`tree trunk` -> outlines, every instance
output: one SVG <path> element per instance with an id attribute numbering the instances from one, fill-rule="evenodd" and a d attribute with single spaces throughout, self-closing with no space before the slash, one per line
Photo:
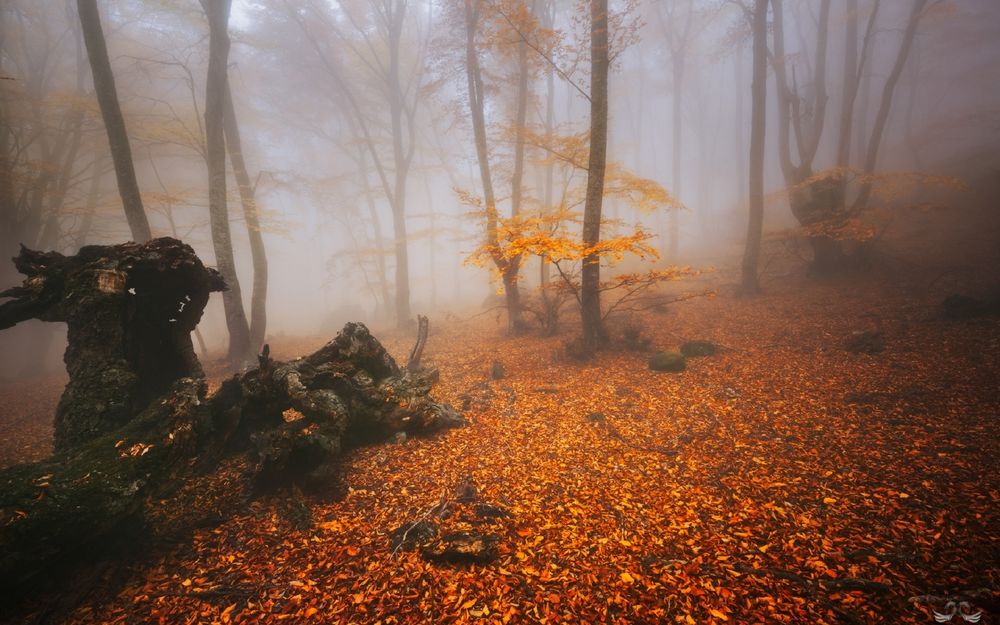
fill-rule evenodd
<path id="1" fill-rule="evenodd" d="M 864 170 L 866 174 L 871 174 L 875 171 L 880 144 L 885 130 L 895 89 L 910 53 L 920 19 L 929 0 L 914 0 L 901 45 L 891 71 L 884 84 L 879 107 L 867 148 Z M 868 180 L 861 184 L 858 197 L 852 207 L 852 211 L 856 213 L 864 209 L 869 201 L 872 190 L 872 183 Z"/>
<path id="2" fill-rule="evenodd" d="M 23 248 L 14 265 L 27 277 L 23 285 L 0 293 L 0 297 L 14 298 L 0 306 L 0 330 L 30 318 L 67 323 L 69 344 L 64 358 L 70 379 L 57 409 L 55 421 L 55 449 L 65 450 L 119 427 L 166 390 L 176 378 L 202 375 L 191 345 L 190 333 L 199 321 L 210 292 L 225 288 L 220 275 L 202 265 L 191 248 L 174 239 L 160 238 L 141 245 L 132 243 L 118 246 L 85 246 L 76 256 L 66 257 L 54 252 L 36 252 Z"/>
<path id="3" fill-rule="evenodd" d="M 592 247 L 599 243 L 601 231 L 601 214 L 603 201 L 608 127 L 608 78 L 609 60 L 607 0 L 591 0 L 591 82 L 590 105 L 590 142 L 582 240 L 585 246 Z M 584 345 L 591 349 L 597 348 L 607 340 L 600 303 L 600 256 L 592 252 L 583 259 L 581 271 L 581 314 Z"/>
<path id="4" fill-rule="evenodd" d="M 224 137 L 238 187 L 249 237 L 253 269 L 253 285 L 251 298 L 250 349 L 252 353 L 258 353 L 265 340 L 266 330 L 266 312 L 268 277 L 268 266 L 259 213 L 255 197 L 255 189 L 251 183 L 244 156 L 238 122 L 235 111 L 230 82 L 227 79 L 225 92 Z"/>
<path id="5" fill-rule="evenodd" d="M 127 221 L 133 238 L 136 242 L 143 243 L 152 238 L 151 232 L 137 183 L 131 151 L 125 124 L 121 110 L 96 0 L 78 0 L 77 6 L 92 73 L 95 91 L 103 118 L 114 163 L 119 191 Z"/>
<path id="6" fill-rule="evenodd" d="M 498 226 L 499 216 L 496 203 L 488 152 L 485 121 L 485 97 L 475 38 L 478 26 L 478 11 L 477 0 L 465 0 L 466 36 L 466 77 L 476 150 L 485 208 L 486 226 L 486 243 L 490 249 L 490 255 L 502 278 L 505 290 L 506 303 L 508 310 L 508 333 L 515 333 L 519 325 L 517 321 L 520 309 L 519 294 L 517 290 L 517 272 L 510 259 L 504 258 L 498 238 Z M 518 185 L 516 204 L 520 203 L 520 190 Z M 512 196 L 512 208 L 515 201 Z"/>
<path id="7" fill-rule="evenodd" d="M 682 95 L 685 65 L 683 51 L 676 51 L 672 53 L 673 67 L 674 91 L 672 101 L 672 163 L 671 190 L 675 197 L 679 199 L 682 187 L 681 170 L 682 146 Z M 668 212 L 668 239 L 667 258 L 670 263 L 675 263 L 678 257 L 679 245 L 679 212 L 675 209 Z"/>
<path id="8" fill-rule="evenodd" d="M 388 84 L 395 171 L 395 184 L 391 198 L 394 226 L 396 265 L 396 316 L 397 326 L 402 327 L 412 322 L 412 315 L 410 305 L 409 264 L 405 206 L 408 173 L 413 151 L 411 127 L 411 141 L 408 150 L 404 148 L 403 131 L 403 96 L 399 72 L 399 56 L 403 22 L 405 15 L 405 2 L 389 3 L 388 19 L 389 37 L 388 35 L 389 57 Z"/>
<path id="9" fill-rule="evenodd" d="M 768 0 L 756 0 L 753 16 L 753 54 L 751 130 L 749 166 L 749 218 L 745 249 L 742 265 L 742 278 L 741 289 L 744 294 L 752 295 L 759 292 L 758 270 L 762 233 L 764 193 L 764 160 L 766 108 L 767 52 L 767 22 Z"/>
<path id="10" fill-rule="evenodd" d="M 515 123 L 516 136 L 514 154 L 514 168 L 511 181 L 511 215 L 514 219 L 520 214 L 523 194 L 523 186 L 525 151 L 524 131 L 527 121 L 527 105 L 529 97 L 529 71 L 527 53 L 529 48 L 522 37 L 518 43 L 518 78 Z M 521 313 L 518 281 L 521 257 L 508 258 L 503 280 L 506 296 L 508 323 L 508 334 L 513 335 L 521 333 L 525 328 Z"/>
<path id="11" fill-rule="evenodd" d="M 209 207 L 212 238 L 218 268 L 229 289 L 222 294 L 229 339 L 228 359 L 232 364 L 241 365 L 252 358 L 250 334 L 243 304 L 241 291 L 236 272 L 227 202 L 227 180 L 224 123 L 227 86 L 227 68 L 230 43 L 228 33 L 230 0 L 202 0 L 210 27 L 209 58 L 206 82 L 205 125 L 209 196 Z"/>

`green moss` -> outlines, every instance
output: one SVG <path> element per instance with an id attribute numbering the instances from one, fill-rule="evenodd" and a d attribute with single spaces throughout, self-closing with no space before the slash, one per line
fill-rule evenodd
<path id="1" fill-rule="evenodd" d="M 686 357 L 698 357 L 715 355 L 718 351 L 717 345 L 708 341 L 698 340 L 685 342 L 681 347 L 681 353 Z"/>
<path id="2" fill-rule="evenodd" d="M 649 368 L 654 371 L 665 372 L 680 372 L 686 370 L 686 360 L 684 355 L 678 352 L 658 352 L 649 359 Z"/>

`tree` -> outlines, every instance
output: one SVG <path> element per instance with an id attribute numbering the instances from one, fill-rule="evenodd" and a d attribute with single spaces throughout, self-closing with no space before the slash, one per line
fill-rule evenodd
<path id="1" fill-rule="evenodd" d="M 752 17 L 753 53 L 753 67 L 751 91 L 751 132 L 749 166 L 749 220 L 742 266 L 741 290 L 746 294 L 756 294 L 759 290 L 757 271 L 760 253 L 763 221 L 764 183 L 764 152 L 766 112 L 767 46 L 767 24 L 768 0 L 755 0 Z"/>
<path id="2" fill-rule="evenodd" d="M 599 243 L 601 236 L 601 216 L 605 181 L 608 117 L 609 27 L 607 0 L 590 0 L 591 71 L 590 106 L 590 141 L 586 195 L 583 224 L 583 243 L 592 249 Z M 581 313 L 583 341 L 588 348 L 597 348 L 607 340 L 607 334 L 601 313 L 600 296 L 600 256 L 593 251 L 583 258 L 581 273 Z"/>
<path id="3" fill-rule="evenodd" d="M 228 27 L 231 0 L 201 0 L 209 25 L 209 57 L 206 81 L 205 120 L 206 149 L 209 195 L 209 208 L 212 239 L 218 269 L 229 288 L 222 293 L 229 339 L 228 358 L 231 362 L 241 364 L 251 359 L 253 354 L 249 328 L 243 306 L 241 291 L 236 272 L 227 202 L 226 146 L 224 125 L 228 87 L 227 66 L 230 46 Z"/>
<path id="4" fill-rule="evenodd" d="M 693 0 L 688 0 L 683 3 L 675 2 L 659 3 L 657 7 L 663 31 L 668 44 L 673 84 L 671 117 L 672 121 L 672 169 L 671 184 L 673 192 L 679 196 L 681 188 L 681 167 L 683 134 L 682 121 L 682 106 L 685 74 L 688 50 L 694 34 L 693 27 L 695 9 Z M 675 260 L 679 244 L 679 227 L 677 211 L 671 211 L 669 215 L 667 246 L 667 253 L 669 260 Z M 687 8 L 682 19 L 679 14 L 682 3 Z M 668 13 L 666 20 L 660 10 L 665 7 Z"/>
<path id="5" fill-rule="evenodd" d="M 118 99 L 113 72 L 111 67 L 96 0 L 78 0 L 77 6 L 92 73 L 94 85 L 108 137 L 124 211 L 134 240 L 141 243 L 151 240 L 152 235 L 137 183 L 128 135 Z"/>
<path id="6" fill-rule="evenodd" d="M 788 190 L 790 208 L 808 237 L 813 250 L 813 269 L 818 273 L 827 273 L 843 268 L 846 257 L 841 240 L 870 237 L 872 229 L 859 224 L 859 217 L 866 208 L 876 181 L 880 177 L 875 171 L 879 149 L 889 116 L 894 92 L 910 53 L 920 20 L 929 5 L 929 0 L 913 0 L 901 43 L 883 87 L 874 125 L 866 143 L 859 129 L 863 124 L 856 112 L 859 91 L 863 91 L 862 79 L 871 76 L 864 68 L 871 63 L 876 24 L 881 4 L 880 0 L 873 2 L 859 56 L 857 49 L 857 2 L 849 2 L 846 7 L 844 79 L 835 166 L 816 172 L 814 164 L 823 130 L 826 108 L 826 66 L 830 5 L 829 0 L 823 0 L 820 6 L 813 74 L 804 78 L 797 77 L 795 60 L 785 54 L 785 33 L 782 0 L 771 0 L 774 11 L 774 62 L 779 112 L 778 140 L 779 158 Z M 850 168 L 852 134 L 858 132 L 858 145 L 866 153 L 861 170 Z M 859 185 L 854 200 L 850 200 L 851 182 Z M 808 85 L 808 98 L 799 93 L 799 84 Z M 798 155 L 798 164 L 792 161 L 793 146 Z M 865 97 L 861 92 L 861 105 L 865 105 Z M 788 67 L 792 67 L 790 84 Z"/>
<path id="7" fill-rule="evenodd" d="M 308 9 L 301 11 L 285 0 L 286 13 L 299 27 L 341 96 L 361 133 L 360 137 L 374 164 L 382 189 L 392 211 L 395 264 L 395 308 L 397 324 L 401 326 L 411 323 L 409 263 L 406 215 L 407 184 L 416 146 L 417 114 L 418 104 L 423 94 L 423 70 L 425 39 L 418 43 L 419 50 L 413 55 L 406 54 L 407 37 L 420 29 L 407 30 L 408 0 L 392 0 L 355 6 L 340 2 L 335 5 L 343 14 L 344 20 L 329 15 L 329 9 L 311 1 L 305 3 Z M 374 79 L 372 89 L 381 105 L 367 106 L 359 87 L 364 81 L 348 74 L 348 63 L 334 54 L 326 40 L 332 40 L 350 55 L 367 78 Z M 385 155 L 377 148 L 383 141 L 377 134 L 379 128 L 388 128 L 391 155 Z M 307 23 L 305 16 L 327 32 L 320 38 Z M 388 120 L 379 119 L 371 113 L 388 108 Z M 356 32 L 350 37 L 341 24 L 350 25 Z M 409 57 L 416 59 L 412 67 L 405 67 Z M 372 34 L 382 36 L 377 42 Z"/>
<path id="8" fill-rule="evenodd" d="M 485 114 L 485 94 L 476 37 L 481 19 L 480 13 L 482 5 L 478 0 L 464 0 L 466 33 L 465 58 L 468 97 L 482 188 L 487 242 L 491 257 L 504 285 L 508 322 L 507 334 L 516 334 L 523 330 L 518 280 L 522 257 L 505 253 L 498 235 L 498 215 L 487 142 Z M 523 184 L 525 163 L 525 132 L 527 121 L 527 113 L 529 70 L 527 37 L 529 31 L 534 31 L 537 25 L 523 3 L 517 3 L 510 16 L 504 7 L 489 5 L 507 26 L 499 32 L 512 31 L 517 37 L 515 47 L 516 64 L 515 113 L 511 126 L 514 148 L 511 182 L 511 219 L 517 219 L 521 213 L 524 194 Z"/>
<path id="9" fill-rule="evenodd" d="M 224 131 L 225 142 L 241 199 L 249 238 L 253 270 L 253 287 L 251 296 L 250 347 L 252 353 L 257 353 L 264 343 L 266 331 L 266 313 L 268 274 L 267 258 L 263 240 L 261 223 L 255 195 L 255 186 L 251 184 L 244 156 L 237 117 L 232 95 L 231 82 L 227 80 L 225 92 Z"/>

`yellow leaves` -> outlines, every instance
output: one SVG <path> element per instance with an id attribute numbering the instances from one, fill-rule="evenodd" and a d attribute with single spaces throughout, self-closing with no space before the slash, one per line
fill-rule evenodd
<path id="1" fill-rule="evenodd" d="M 617 198 L 622 200 L 641 212 L 651 213 L 660 208 L 672 209 L 681 209 L 686 207 L 682 203 L 657 182 L 651 179 L 641 177 L 615 163 L 608 163 L 605 185 L 605 196 Z"/>
<path id="2" fill-rule="evenodd" d="M 837 499 L 832 497 L 826 497 L 822 499 L 823 503 L 829 505 L 837 503 Z"/>
<path id="3" fill-rule="evenodd" d="M 187 578 L 183 580 L 182 585 L 183 587 L 187 588 L 191 586 L 193 581 L 189 578 Z"/>
<path id="4" fill-rule="evenodd" d="M 621 572 L 620 577 L 621 581 L 627 584 L 631 584 L 635 582 L 635 578 L 631 574 L 627 572 Z"/>
<path id="5" fill-rule="evenodd" d="M 720 611 L 716 609 L 709 609 L 709 613 L 714 617 L 719 619 L 723 621 L 728 621 L 729 619 L 727 615 Z"/>
<path id="6" fill-rule="evenodd" d="M 316 615 L 319 611 L 316 607 L 310 606 L 305 610 L 304 615 L 305 618 L 310 618 Z"/>

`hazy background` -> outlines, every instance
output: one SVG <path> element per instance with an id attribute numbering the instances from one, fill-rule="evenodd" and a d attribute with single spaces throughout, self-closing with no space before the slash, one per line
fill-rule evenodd
<path id="1" fill-rule="evenodd" d="M 372 7 L 404 3 L 321 0 L 234 0 L 231 22 L 230 78 L 251 177 L 255 180 L 269 265 L 268 336 L 333 334 L 345 320 L 360 318 L 377 325 L 393 323 L 378 276 L 381 255 L 389 282 L 393 278 L 392 217 L 347 98 L 354 97 L 378 152 L 390 150 L 389 112 L 377 69 L 386 44 Z M 616 6 L 633 30 L 613 64 L 608 159 L 664 186 L 680 199 L 678 263 L 699 265 L 736 263 L 745 234 L 751 74 L 748 23 L 738 3 L 709 0 L 644 1 Z M 82 244 L 118 243 L 128 239 L 73 1 L 6 0 L 0 8 L 0 90 L 5 147 L 27 163 L 13 172 L 15 188 L 30 198 L 32 177 L 62 164 L 50 162 L 72 110 L 84 112 L 77 154 L 60 153 L 72 172 L 63 198 L 39 197 L 48 229 L 24 244 L 72 253 Z M 457 312 L 480 306 L 497 289 L 488 271 L 463 262 L 483 237 L 482 223 L 460 199 L 455 189 L 479 193 L 478 171 L 467 107 L 460 3 L 408 0 L 400 55 L 406 102 L 412 103 L 414 154 L 405 194 L 413 312 Z M 207 23 L 197 0 L 100 1 L 105 33 L 132 144 L 140 186 L 155 235 L 179 236 L 212 265 L 202 130 L 208 48 Z M 878 170 L 920 171 L 963 178 L 969 189 L 962 193 L 917 189 L 917 196 L 952 206 L 955 223 L 967 218 L 958 205 L 984 201 L 1000 166 L 1000 3 L 992 0 L 938 2 L 924 19 L 897 91 L 879 159 Z M 550 87 L 555 127 L 567 133 L 587 129 L 589 105 L 576 88 L 587 85 L 586 65 L 573 56 L 587 42 L 576 2 L 537 0 L 532 10 L 547 16 L 564 45 L 552 60 L 564 77 L 535 55 L 528 124 L 545 123 Z M 34 322 L 0 333 L 0 379 L 53 371 L 65 346 L 64 329 Z M 500 42 L 482 58 L 487 84 L 487 116 L 496 153 L 501 213 L 508 208 L 510 175 L 502 124 L 511 116 L 513 86 Z M 859 93 L 859 129 L 870 127 L 885 76 L 898 46 L 910 3 L 883 1 L 874 40 L 874 55 Z M 845 3 L 836 0 L 831 10 L 827 126 L 816 161 L 818 170 L 832 162 L 839 102 Z M 797 226 L 786 203 L 775 147 L 776 114 L 772 71 L 768 99 L 766 231 L 777 232 Z M 804 69 L 813 63 L 817 0 L 803 0 L 786 2 L 786 54 Z M 247 234 L 233 182 L 229 205 L 239 277 L 248 303 L 252 279 Z M 664 233 L 668 222 L 665 210 L 649 214 L 611 200 L 604 214 Z M 210 351 L 224 349 L 227 339 L 219 297 L 214 296 L 201 327 Z M 529 207 L 544 205 L 544 168 L 538 151 L 529 154 L 525 183 Z M 957 245 L 989 245 L 996 233 L 971 228 Z M 538 284 L 534 260 L 522 270 L 525 292 Z M 681 97 L 681 134 L 672 131 L 672 109 L 676 97 Z M 3 287 L 21 281 L 7 262 L 0 266 Z M 678 51 L 684 56 L 684 80 L 678 84 L 673 62 Z M 872 2 L 860 0 L 862 30 Z M 332 60 L 347 88 L 335 81 L 327 64 Z M 0 252 L 4 260 L 17 253 L 12 240 Z M 679 176 L 675 177 L 674 144 L 680 142 Z M 899 201 L 913 201 L 911 189 Z"/>

